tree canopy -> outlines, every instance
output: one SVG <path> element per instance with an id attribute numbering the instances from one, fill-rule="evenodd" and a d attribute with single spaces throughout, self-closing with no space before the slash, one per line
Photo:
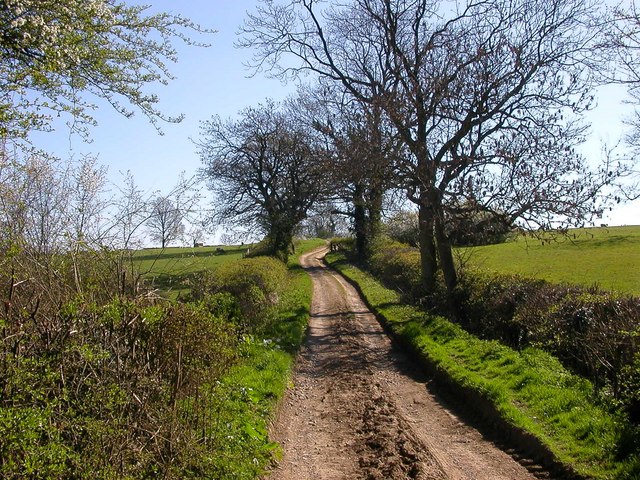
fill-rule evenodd
<path id="1" fill-rule="evenodd" d="M 328 174 L 325 159 L 325 150 L 310 131 L 293 122 L 285 110 L 269 100 L 265 105 L 240 111 L 239 119 L 224 121 L 217 117 L 203 123 L 200 155 L 205 165 L 203 172 L 215 196 L 214 210 L 216 219 L 226 225 L 265 235 L 269 252 L 278 256 L 286 256 L 292 241 L 294 230 L 306 216 L 311 207 L 325 189 L 325 179 Z"/>
<path id="2" fill-rule="evenodd" d="M 279 2 L 263 1 L 245 24 L 242 44 L 255 49 L 255 66 L 286 78 L 307 70 L 338 83 L 357 100 L 380 107 L 410 154 L 403 156 L 397 170 L 407 197 L 418 207 L 423 281 L 430 291 L 441 268 L 450 291 L 454 289 L 456 278 L 447 223 L 453 217 L 448 208 L 473 203 L 483 210 L 508 214 L 510 222 L 520 221 L 545 227 L 585 222 L 602 212 L 603 188 L 623 172 L 608 163 L 592 172 L 575 149 L 587 133 L 580 116 L 592 107 L 594 90 L 598 81 L 597 70 L 607 44 L 605 23 L 599 5 L 591 0 L 469 0 L 453 4 L 437 0 L 354 0 L 350 2 L 317 2 L 310 0 L 291 0 Z"/>

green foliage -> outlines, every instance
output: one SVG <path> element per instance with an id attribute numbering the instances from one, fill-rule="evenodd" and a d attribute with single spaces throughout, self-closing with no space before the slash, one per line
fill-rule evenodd
<path id="1" fill-rule="evenodd" d="M 289 281 L 281 296 L 274 319 L 260 335 L 244 335 L 240 350 L 240 361 L 219 383 L 215 393 L 221 400 L 215 411 L 213 428 L 225 437 L 225 443 L 217 445 L 210 453 L 212 460 L 212 467 L 207 478 L 224 479 L 253 479 L 264 473 L 265 469 L 278 454 L 278 446 L 270 441 L 267 434 L 268 426 L 273 417 L 275 408 L 285 391 L 291 372 L 295 355 L 304 338 L 310 310 L 312 287 L 311 279 L 300 267 L 298 261 L 292 258 L 289 262 Z M 298 252 L 303 253 L 321 245 L 323 241 L 309 240 L 297 245 Z"/>
<path id="2" fill-rule="evenodd" d="M 580 474 L 592 478 L 632 478 L 638 467 L 638 449 L 628 447 L 630 439 L 638 448 L 637 434 L 626 428 L 624 418 L 595 402 L 590 382 L 568 372 L 557 359 L 539 349 L 527 348 L 519 352 L 497 342 L 478 339 L 465 331 L 459 326 L 442 318 L 402 304 L 397 293 L 383 287 L 371 276 L 344 262 L 339 254 L 332 254 L 328 258 L 331 264 L 358 285 L 368 303 L 389 326 L 393 332 L 433 369 L 452 381 L 455 388 L 469 389 L 481 398 L 488 400 L 507 422 L 536 436 L 553 454 L 555 458 Z"/>
<path id="3" fill-rule="evenodd" d="M 619 294 L 575 286 L 551 284 L 542 280 L 532 280 L 514 276 L 498 276 L 486 277 L 467 274 L 463 278 L 458 292 L 464 319 L 463 324 L 468 330 L 486 338 L 496 339 L 515 348 L 523 348 L 529 345 L 537 346 L 555 355 L 567 367 L 591 380 L 597 388 L 623 403 L 633 419 L 640 418 L 639 406 L 628 388 L 622 386 L 632 381 L 634 370 L 631 366 L 638 351 L 638 336 L 640 332 L 640 299 Z"/>
<path id="4" fill-rule="evenodd" d="M 274 310 L 286 285 L 288 275 L 285 265 L 280 261 L 270 257 L 255 257 L 222 264 L 217 268 L 205 274 L 198 279 L 193 290 L 193 295 L 195 299 L 203 298 L 206 294 L 225 292 L 232 295 L 236 301 L 241 314 L 240 318 L 242 327 L 252 333 L 258 332 L 271 322 Z"/>
<path id="5" fill-rule="evenodd" d="M 640 430 L 640 352 L 636 352 L 634 359 L 623 367 L 620 373 L 620 395 L 624 402 L 627 406 L 631 416 L 632 421 L 637 424 Z M 636 337 L 639 335 L 636 332 Z"/>
<path id="6" fill-rule="evenodd" d="M 117 298 L 106 302 L 89 301 L 90 295 L 70 295 L 63 282 L 53 297 L 68 299 L 58 308 L 42 301 L 39 308 L 27 301 L 26 294 L 36 295 L 35 285 L 25 292 L 14 291 L 3 313 L 0 373 L 3 394 L 0 404 L 0 478 L 180 478 L 254 478 L 262 473 L 278 450 L 268 439 L 267 428 L 276 403 L 285 390 L 296 351 L 304 337 L 311 298 L 311 280 L 294 260 L 290 265 L 290 273 L 274 259 L 249 259 L 219 270 L 226 290 L 209 293 L 191 303 L 158 302 L 153 296 L 129 297 L 117 293 Z M 261 295 L 249 299 L 269 303 L 269 320 L 251 334 L 237 330 L 246 320 L 240 307 L 245 300 L 236 296 L 248 282 L 260 289 Z M 100 285 L 113 271 L 96 269 L 94 278 Z M 320 245 L 321 241 L 305 241 L 298 247 L 302 252 Z M 1 282 L 13 280 L 4 273 Z"/>
<path id="7" fill-rule="evenodd" d="M 236 334 L 227 322 L 210 314 L 203 305 L 149 304 L 143 300 L 129 301 L 115 300 L 104 306 L 79 302 L 66 305 L 56 317 L 48 319 L 47 331 L 39 318 L 26 319 L 9 317 L 2 345 L 4 360 L 0 370 L 3 398 L 0 404 L 0 471 L 5 478 L 83 478 L 90 475 L 99 478 L 127 477 L 138 478 L 162 472 L 165 478 L 184 478 L 186 473 L 202 467 L 203 456 L 193 455 L 203 447 L 224 440 L 209 436 L 208 425 L 212 402 L 216 401 L 210 386 L 236 362 Z"/>
<path id="8" fill-rule="evenodd" d="M 410 298 L 417 299 L 423 292 L 421 279 L 420 260 L 420 253 L 418 249 L 383 236 L 378 236 L 371 244 L 371 253 L 368 264 L 371 271 L 382 280 L 385 285 L 399 291 Z"/>
<path id="9" fill-rule="evenodd" d="M 622 386 L 633 382 L 634 369 L 630 367 L 638 350 L 640 307 L 639 299 L 621 294 L 577 286 L 552 284 L 541 279 L 529 279 L 514 275 L 482 275 L 471 269 L 461 270 L 460 282 L 455 293 L 458 312 L 458 320 L 465 329 L 483 338 L 497 340 L 516 349 L 535 346 L 543 349 L 559 358 L 565 366 L 591 380 L 599 390 L 617 402 L 622 402 L 632 419 L 640 418 L 639 406 L 630 389 Z M 381 236 L 374 242 L 368 269 L 387 286 L 400 292 L 413 303 L 423 300 L 424 295 L 420 290 L 420 260 L 417 250 Z M 438 298 L 444 296 L 435 291 L 429 297 L 428 305 L 438 308 Z M 608 234 L 602 232 L 601 240 L 610 246 Z M 440 305 L 440 311 L 447 311 Z"/>

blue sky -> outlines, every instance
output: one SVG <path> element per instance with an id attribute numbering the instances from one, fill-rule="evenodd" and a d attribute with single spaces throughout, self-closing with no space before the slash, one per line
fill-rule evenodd
<path id="1" fill-rule="evenodd" d="M 98 155 L 100 162 L 109 167 L 109 176 L 117 184 L 121 178 L 119 172 L 130 170 L 141 187 L 150 192 L 156 190 L 168 191 L 175 183 L 183 170 L 188 176 L 195 174 L 201 163 L 191 139 L 198 139 L 200 122 L 216 115 L 223 117 L 233 116 L 241 109 L 262 102 L 268 97 L 279 101 L 295 90 L 294 85 L 283 85 L 280 81 L 260 75 L 249 78 L 250 72 L 242 65 L 251 58 L 251 51 L 235 49 L 236 32 L 243 22 L 246 10 L 253 10 L 257 0 L 191 0 L 183 2 L 172 0 L 150 0 L 143 3 L 152 5 L 152 11 L 158 10 L 181 14 L 209 29 L 215 29 L 217 33 L 197 38 L 212 44 L 207 49 L 178 44 L 179 62 L 169 67 L 177 78 L 169 86 L 155 89 L 161 98 L 160 109 L 168 115 L 186 114 L 181 124 L 162 124 L 164 135 L 160 136 L 144 116 L 139 114 L 129 119 L 120 116 L 107 105 L 101 105 L 95 115 L 99 125 L 91 130 L 92 143 L 85 143 L 79 138 L 70 138 L 68 132 L 61 128 L 55 132 L 36 136 L 36 141 L 44 148 L 64 158 L 90 153 Z M 615 144 L 623 132 L 622 118 L 631 111 L 622 102 L 626 95 L 622 89 L 608 87 L 601 92 L 598 108 L 589 116 L 593 126 L 592 137 L 583 150 L 586 155 L 595 158 L 599 155 L 601 139 Z M 602 221 L 611 225 L 640 224 L 640 201 L 616 209 Z"/>
<path id="2" fill-rule="evenodd" d="M 179 59 L 178 64 L 169 64 L 170 70 L 177 78 L 166 87 L 158 86 L 154 90 L 160 97 L 159 109 L 169 116 L 185 114 L 185 119 L 179 124 L 160 123 L 164 135 L 160 136 L 153 125 L 139 112 L 131 119 L 124 118 L 103 102 L 96 102 L 100 109 L 93 113 L 99 125 L 91 130 L 91 144 L 70 136 L 63 126 L 53 133 L 37 134 L 36 139 L 46 150 L 53 151 L 63 158 L 89 153 L 97 154 L 101 163 L 108 166 L 110 177 L 117 183 L 120 171 L 131 171 L 139 185 L 148 190 L 170 190 L 182 170 L 192 176 L 201 165 L 191 138 L 198 140 L 200 121 L 219 115 L 224 118 L 235 115 L 240 109 L 262 102 L 268 97 L 278 100 L 295 90 L 294 85 L 283 85 L 280 81 L 263 76 L 248 78 L 250 72 L 242 65 L 251 57 L 251 52 L 234 48 L 235 35 L 244 18 L 246 11 L 253 8 L 256 0 L 190 0 L 186 3 L 167 0 L 154 0 L 143 3 L 153 5 L 150 11 L 158 10 L 182 14 L 203 26 L 218 31 L 210 35 L 196 35 L 195 39 L 211 44 L 208 48 L 188 46 L 176 41 Z"/>

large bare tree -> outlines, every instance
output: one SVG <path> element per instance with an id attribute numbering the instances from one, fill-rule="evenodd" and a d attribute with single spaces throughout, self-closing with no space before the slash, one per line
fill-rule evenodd
<path id="1" fill-rule="evenodd" d="M 202 128 L 203 138 L 199 146 L 201 157 L 205 165 L 203 172 L 215 196 L 215 217 L 220 223 L 265 235 L 270 253 L 282 258 L 286 257 L 291 245 L 294 231 L 324 189 L 327 172 L 325 168 L 325 150 L 312 134 L 294 123 L 276 103 L 270 101 L 255 108 L 249 108 L 241 112 L 238 120 L 222 121 L 219 117 L 203 123 Z"/>
<path id="2" fill-rule="evenodd" d="M 309 71 L 338 82 L 358 100 L 380 105 L 410 153 L 401 166 L 402 181 L 409 199 L 417 205 L 419 213 L 421 262 L 425 288 L 432 290 L 439 267 L 451 292 L 457 280 L 447 229 L 447 207 L 461 204 L 461 198 L 469 198 L 481 205 L 507 207 L 513 222 L 522 217 L 546 227 L 559 222 L 584 221 L 600 212 L 599 194 L 618 172 L 605 165 L 602 171 L 591 172 L 573 149 L 588 132 L 576 119 L 592 105 L 593 74 L 602 39 L 598 4 L 591 0 L 470 0 L 454 3 L 435 0 L 354 0 L 346 2 L 318 2 L 312 0 L 266 1 L 246 20 L 242 45 L 255 48 L 255 66 L 285 77 Z"/>

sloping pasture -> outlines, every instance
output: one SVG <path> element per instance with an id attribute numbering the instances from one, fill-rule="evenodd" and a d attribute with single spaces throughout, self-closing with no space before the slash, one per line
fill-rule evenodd
<path id="1" fill-rule="evenodd" d="M 604 289 L 618 291 L 640 296 L 640 226 L 625 226 L 623 227 L 601 227 L 569 230 L 566 235 L 553 235 L 547 234 L 540 236 L 518 235 L 506 243 L 486 246 L 458 249 L 457 253 L 462 261 L 475 268 L 490 272 L 512 274 L 543 279 L 556 283 L 569 283 L 587 286 L 597 286 Z"/>

